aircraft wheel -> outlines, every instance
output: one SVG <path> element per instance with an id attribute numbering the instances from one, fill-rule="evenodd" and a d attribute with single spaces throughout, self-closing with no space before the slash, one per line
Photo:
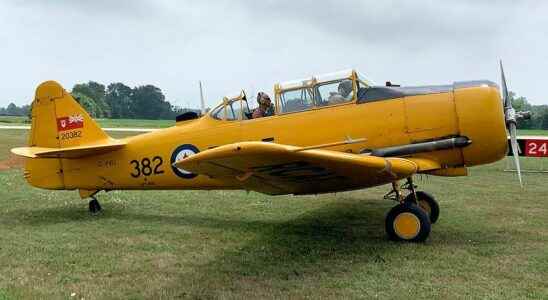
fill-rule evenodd
<path id="1" fill-rule="evenodd" d="M 431 224 L 428 215 L 423 210 L 413 203 L 406 202 L 393 207 L 386 216 L 385 225 L 387 234 L 390 239 L 395 241 L 418 242 L 422 242 L 427 239 L 431 230 Z"/>
<path id="2" fill-rule="evenodd" d="M 89 209 L 90 213 L 94 214 L 99 213 L 102 209 L 100 204 L 98 200 L 94 198 L 89 202 Z"/>
<path id="3" fill-rule="evenodd" d="M 418 206 L 426 212 L 430 219 L 430 223 L 432 224 L 436 223 L 439 217 L 440 210 L 439 205 L 433 196 L 423 191 L 417 191 L 416 193 L 418 201 Z M 404 201 L 407 202 L 413 202 L 412 194 L 409 194 Z"/>

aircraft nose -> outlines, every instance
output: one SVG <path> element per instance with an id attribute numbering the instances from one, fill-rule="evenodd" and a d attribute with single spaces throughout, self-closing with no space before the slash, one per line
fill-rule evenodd
<path id="1" fill-rule="evenodd" d="M 455 88 L 454 95 L 461 135 L 468 137 L 472 142 L 470 146 L 463 148 L 464 165 L 470 166 L 489 163 L 499 160 L 505 156 L 507 152 L 507 140 L 504 111 L 499 89 L 496 84 L 489 82 L 479 82 L 473 86 L 461 88 Z"/>

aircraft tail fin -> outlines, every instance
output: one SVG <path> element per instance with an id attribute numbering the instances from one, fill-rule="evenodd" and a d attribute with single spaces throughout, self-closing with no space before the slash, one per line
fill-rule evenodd
<path id="1" fill-rule="evenodd" d="M 32 123 L 27 147 L 15 148 L 11 150 L 14 154 L 28 158 L 25 165 L 25 177 L 30 184 L 37 187 L 52 189 L 65 189 L 62 159 L 68 159 L 100 154 L 116 150 L 124 146 L 124 142 L 116 140 L 108 136 L 78 103 L 61 85 L 54 81 L 47 81 L 38 86 L 32 106 Z"/>
<path id="2" fill-rule="evenodd" d="M 91 144 L 95 144 L 112 140 L 98 125 L 89 115 L 61 85 L 54 81 L 46 81 L 38 86 L 32 106 L 32 121 L 31 130 L 29 136 L 28 146 L 33 147 L 60 148 L 67 148 Z"/>

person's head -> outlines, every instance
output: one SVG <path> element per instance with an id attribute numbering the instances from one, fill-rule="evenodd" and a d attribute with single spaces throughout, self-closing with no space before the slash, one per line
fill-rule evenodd
<path id="1" fill-rule="evenodd" d="M 351 94 L 352 90 L 352 81 L 350 80 L 344 80 L 339 84 L 338 89 L 339 94 L 346 98 L 347 96 Z"/>
<path id="2" fill-rule="evenodd" d="M 271 106 L 271 101 L 269 97 L 266 93 L 262 92 L 259 92 L 257 96 L 257 101 L 260 107 L 266 108 Z"/>

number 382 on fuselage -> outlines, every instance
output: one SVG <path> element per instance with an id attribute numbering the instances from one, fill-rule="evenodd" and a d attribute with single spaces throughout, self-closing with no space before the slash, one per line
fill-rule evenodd
<path id="1" fill-rule="evenodd" d="M 417 87 L 377 86 L 371 84 L 357 72 L 352 70 L 278 84 L 274 86 L 273 115 L 254 119 L 245 94 L 224 98 L 221 104 L 206 114 L 177 122 L 175 126 L 121 139 L 110 138 L 72 97 L 55 81 L 44 82 L 37 88 L 32 107 L 32 124 L 28 147 L 12 149 L 14 153 L 27 157 L 24 175 L 31 185 L 48 189 L 79 189 L 81 197 L 93 197 L 89 207 L 94 213 L 101 208 L 93 196 L 98 191 L 137 189 L 238 189 L 255 191 L 271 195 L 294 194 L 299 195 L 338 192 L 392 183 L 391 198 L 399 202 L 386 217 L 386 229 L 390 237 L 397 240 L 420 241 L 426 239 L 439 213 L 437 202 L 427 193 L 416 191 L 411 178 L 417 173 L 441 176 L 467 176 L 467 167 L 494 162 L 504 157 L 507 152 L 507 137 L 504 107 L 497 85 L 488 81 L 456 82 L 450 85 Z M 345 95 L 339 95 L 341 85 L 348 87 Z M 401 188 L 398 183 L 401 179 L 408 183 Z"/>

